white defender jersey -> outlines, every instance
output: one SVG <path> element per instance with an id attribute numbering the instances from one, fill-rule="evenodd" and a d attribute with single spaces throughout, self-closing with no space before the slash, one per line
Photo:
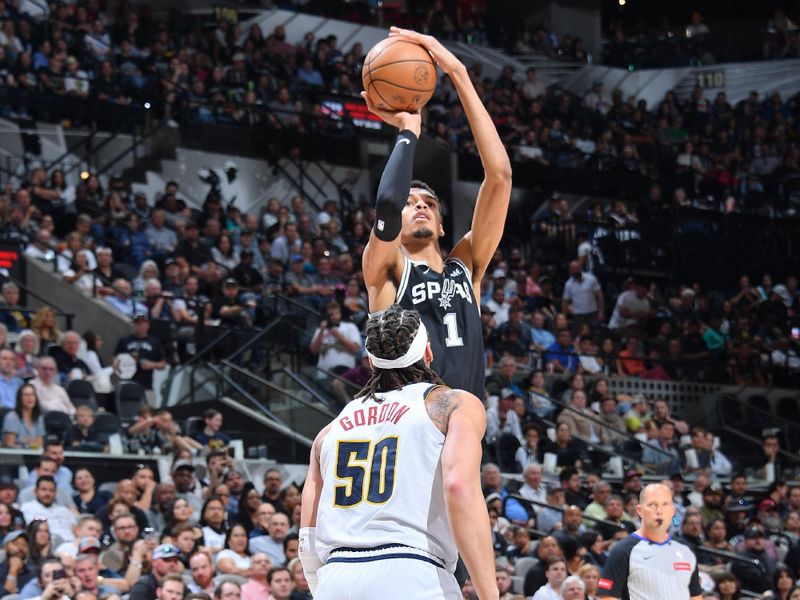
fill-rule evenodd
<path id="1" fill-rule="evenodd" d="M 399 544 L 422 550 L 441 562 L 452 573 L 457 559 L 457 550 L 448 519 L 443 490 L 441 459 L 445 436 L 432 422 L 426 410 L 425 397 L 434 386 L 428 383 L 415 383 L 394 391 L 377 395 L 380 401 L 356 399 L 349 403 L 332 425 L 320 449 L 320 466 L 323 482 L 317 515 L 316 542 L 320 559 L 326 563 L 331 552 L 337 549 L 369 549 L 389 545 Z"/>

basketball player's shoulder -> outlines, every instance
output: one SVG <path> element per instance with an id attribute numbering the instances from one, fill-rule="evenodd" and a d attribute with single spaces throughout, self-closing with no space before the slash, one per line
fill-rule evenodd
<path id="1" fill-rule="evenodd" d="M 440 386 L 433 389 L 426 398 L 426 409 L 431 420 L 446 435 L 451 417 L 456 410 L 471 413 L 475 412 L 480 416 L 485 416 L 485 411 L 482 402 L 473 394 L 463 389 L 453 389 L 446 386 Z"/>

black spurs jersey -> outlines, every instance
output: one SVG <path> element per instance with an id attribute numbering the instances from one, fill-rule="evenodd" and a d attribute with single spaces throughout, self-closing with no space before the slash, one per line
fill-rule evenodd
<path id="1" fill-rule="evenodd" d="M 485 378 L 483 338 L 479 302 L 473 291 L 471 273 L 460 259 L 452 258 L 446 259 L 442 273 L 434 271 L 424 262 L 413 261 L 404 256 L 404 266 L 395 301 L 405 309 L 418 311 L 427 329 L 433 353 L 432 368 L 448 386 L 469 391 L 479 398 L 483 398 Z"/>

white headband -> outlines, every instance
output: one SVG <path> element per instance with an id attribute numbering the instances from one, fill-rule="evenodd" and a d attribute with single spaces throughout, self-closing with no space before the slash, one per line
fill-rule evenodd
<path id="1" fill-rule="evenodd" d="M 420 321 L 419 327 L 409 348 L 404 355 L 394 359 L 387 359 L 376 356 L 367 350 L 366 353 L 375 367 L 383 369 L 395 369 L 408 367 L 416 363 L 424 357 L 426 347 L 428 340 L 428 335 L 424 324 Z"/>

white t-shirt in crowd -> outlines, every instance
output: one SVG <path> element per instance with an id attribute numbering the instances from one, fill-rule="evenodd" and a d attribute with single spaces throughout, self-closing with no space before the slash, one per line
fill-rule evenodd
<path id="1" fill-rule="evenodd" d="M 591 273 L 583 273 L 580 281 L 573 277 L 569 278 L 564 287 L 563 298 L 571 301 L 574 314 L 579 315 L 595 312 L 599 309 L 595 293 L 601 290 L 598 280 Z"/>

